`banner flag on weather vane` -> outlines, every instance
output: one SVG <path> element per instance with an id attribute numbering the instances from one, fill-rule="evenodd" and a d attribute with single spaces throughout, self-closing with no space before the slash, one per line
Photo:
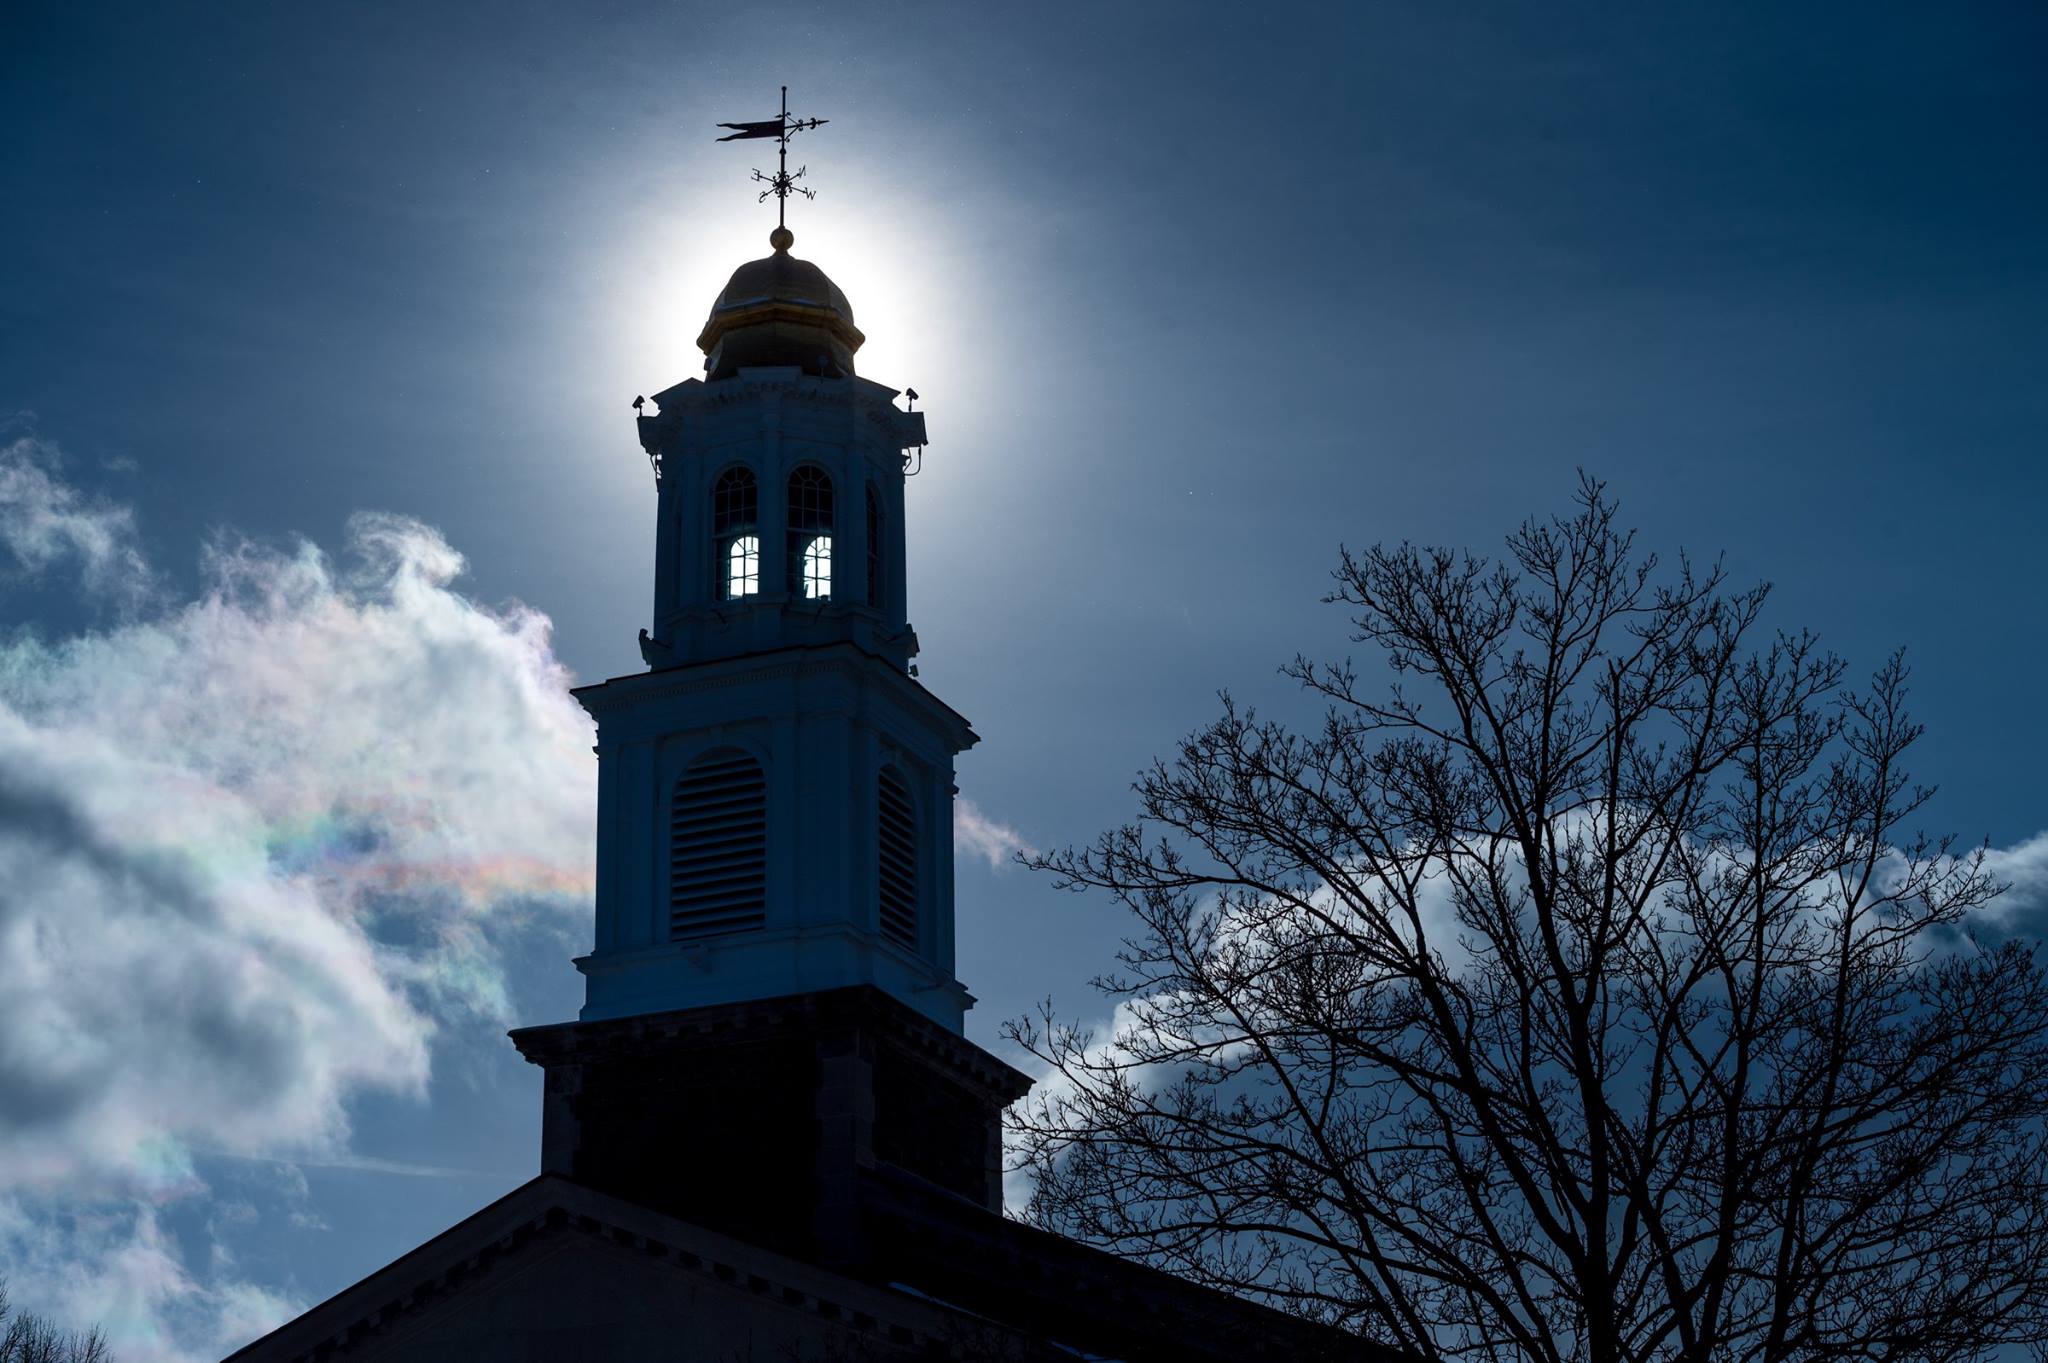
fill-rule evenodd
<path id="1" fill-rule="evenodd" d="M 738 130 L 729 135 L 715 140 L 721 141 L 738 140 L 753 138 L 776 138 L 782 135 L 785 127 L 784 120 L 779 118 L 775 120 L 739 123 L 719 123 L 718 127 Z"/>

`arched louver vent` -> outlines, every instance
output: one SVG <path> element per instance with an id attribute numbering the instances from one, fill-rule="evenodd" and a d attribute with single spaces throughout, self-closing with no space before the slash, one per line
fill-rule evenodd
<path id="1" fill-rule="evenodd" d="M 766 817 L 766 782 L 760 765 L 744 753 L 725 751 L 699 758 L 676 784 L 671 811 L 671 939 L 680 939 L 759 927 L 765 919 Z"/>
<path id="2" fill-rule="evenodd" d="M 917 900 L 917 846 L 915 813 L 908 789 L 896 770 L 885 767 L 878 780 L 878 866 L 880 927 L 883 934 L 914 949 L 918 943 Z"/>

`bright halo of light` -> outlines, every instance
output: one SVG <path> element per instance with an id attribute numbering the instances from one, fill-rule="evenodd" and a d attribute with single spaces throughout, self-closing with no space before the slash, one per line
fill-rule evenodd
<path id="1" fill-rule="evenodd" d="M 889 187 L 844 166 L 835 168 L 831 197 L 791 201 L 788 223 L 797 238 L 791 254 L 819 265 L 847 296 L 866 341 L 855 360 L 859 375 L 895 388 L 959 392 L 972 367 L 960 343 L 972 331 L 971 294 L 963 285 L 964 253 L 925 234 L 912 205 L 888 196 Z M 667 384 L 702 375 L 703 354 L 694 345 L 713 303 L 738 265 L 770 254 L 767 236 L 775 225 L 774 203 L 751 204 L 744 175 L 737 171 L 713 185 L 695 185 L 635 220 L 625 255 L 654 266 L 640 273 L 628 317 L 631 350 L 669 369 Z"/>
<path id="2" fill-rule="evenodd" d="M 796 238 L 791 254 L 817 264 L 845 292 L 866 340 L 855 358 L 858 375 L 896 390 L 918 390 L 917 409 L 929 413 L 930 469 L 947 475 L 912 480 L 913 516 L 929 527 L 955 497 L 967 495 L 997 407 L 1010 410 L 989 353 L 990 276 L 956 207 L 910 197 L 901 171 L 826 158 L 821 150 L 815 165 L 816 200 L 791 199 L 787 221 Z M 591 303 L 606 332 L 604 383 L 653 396 L 671 385 L 703 376 L 703 354 L 695 344 L 716 298 L 740 264 L 769 255 L 776 205 L 754 202 L 747 166 L 773 166 L 773 144 L 756 144 L 756 154 L 693 158 L 671 178 L 629 197 L 591 235 L 591 273 L 601 284 Z"/>

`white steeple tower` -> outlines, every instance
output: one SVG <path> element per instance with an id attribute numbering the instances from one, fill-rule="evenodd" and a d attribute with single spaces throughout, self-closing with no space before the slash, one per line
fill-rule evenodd
<path id="1" fill-rule="evenodd" d="M 846 298 L 816 266 L 790 256 L 793 236 L 778 225 L 769 257 L 740 266 L 716 301 L 700 338 L 706 374 L 662 391 L 638 428 L 658 484 L 654 613 L 641 645 L 647 670 L 577 691 L 596 723 L 599 782 L 595 950 L 576 961 L 587 982 L 579 1020 L 514 1031 L 520 1053 L 543 1070 L 542 1169 L 694 1221 L 826 1262 L 868 1264 L 879 1251 L 864 1210 L 903 1178 L 998 1213 L 1002 1206 L 1002 1109 L 1028 1089 L 1029 1079 L 964 1038 L 968 993 L 954 977 L 953 759 L 977 740 L 965 720 L 925 690 L 910 671 L 917 644 L 906 618 L 904 483 L 907 452 L 925 445 L 924 416 L 897 407 L 897 392 L 853 374 L 861 338 Z"/>
<path id="2" fill-rule="evenodd" d="M 906 451 L 925 444 L 923 415 L 896 407 L 897 391 L 855 376 L 852 359 L 863 341 L 846 298 L 817 266 L 789 255 L 793 235 L 778 226 L 771 256 L 741 265 L 717 300 L 700 338 L 707 373 L 655 395 L 659 411 L 638 421 L 658 486 L 654 618 L 641 643 L 648 670 L 576 692 L 597 723 L 600 784 L 595 951 L 576 963 L 587 978 L 586 1022 L 871 985 L 957 1034 L 971 998 L 953 976 L 952 759 L 976 740 L 967 723 L 909 675 L 917 641 L 906 620 L 904 491 Z"/>

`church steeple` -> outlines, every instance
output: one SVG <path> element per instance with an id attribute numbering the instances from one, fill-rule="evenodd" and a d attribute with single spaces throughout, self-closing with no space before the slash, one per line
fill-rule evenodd
<path id="1" fill-rule="evenodd" d="M 708 374 L 662 391 L 638 431 L 655 473 L 657 550 L 653 621 L 640 637 L 646 669 L 575 692 L 597 723 L 599 782 L 595 947 L 576 962 L 587 982 L 579 1021 L 514 1032 L 523 1055 L 545 1069 L 542 1168 L 750 1238 L 846 1264 L 869 1255 L 859 1205 L 878 1169 L 893 1169 L 994 1211 L 1001 1210 L 1000 1111 L 1029 1081 L 963 1038 L 963 1015 L 973 1000 L 954 976 L 953 759 L 977 740 L 966 721 L 915 680 L 904 571 L 906 454 L 925 443 L 924 416 L 895 406 L 897 392 L 851 372 L 860 337 L 845 297 L 817 267 L 788 256 L 789 232 L 778 228 L 775 254 L 737 269 L 702 333 Z"/>
<path id="2" fill-rule="evenodd" d="M 924 415 L 896 407 L 897 392 L 851 372 L 860 341 L 848 300 L 819 267 L 788 255 L 791 233 L 778 227 L 771 256 L 741 265 L 714 304 L 701 338 L 708 374 L 657 393 L 658 413 L 639 417 L 639 436 L 656 472 L 657 548 L 653 619 L 641 642 L 648 671 L 577 692 L 597 721 L 601 776 L 596 950 L 578 963 L 588 978 L 585 1018 L 604 1018 L 870 984 L 957 1033 L 970 998 L 953 977 L 951 812 L 954 757 L 976 740 L 967 723 L 909 675 L 917 643 L 905 615 L 905 453 L 924 444 Z"/>

